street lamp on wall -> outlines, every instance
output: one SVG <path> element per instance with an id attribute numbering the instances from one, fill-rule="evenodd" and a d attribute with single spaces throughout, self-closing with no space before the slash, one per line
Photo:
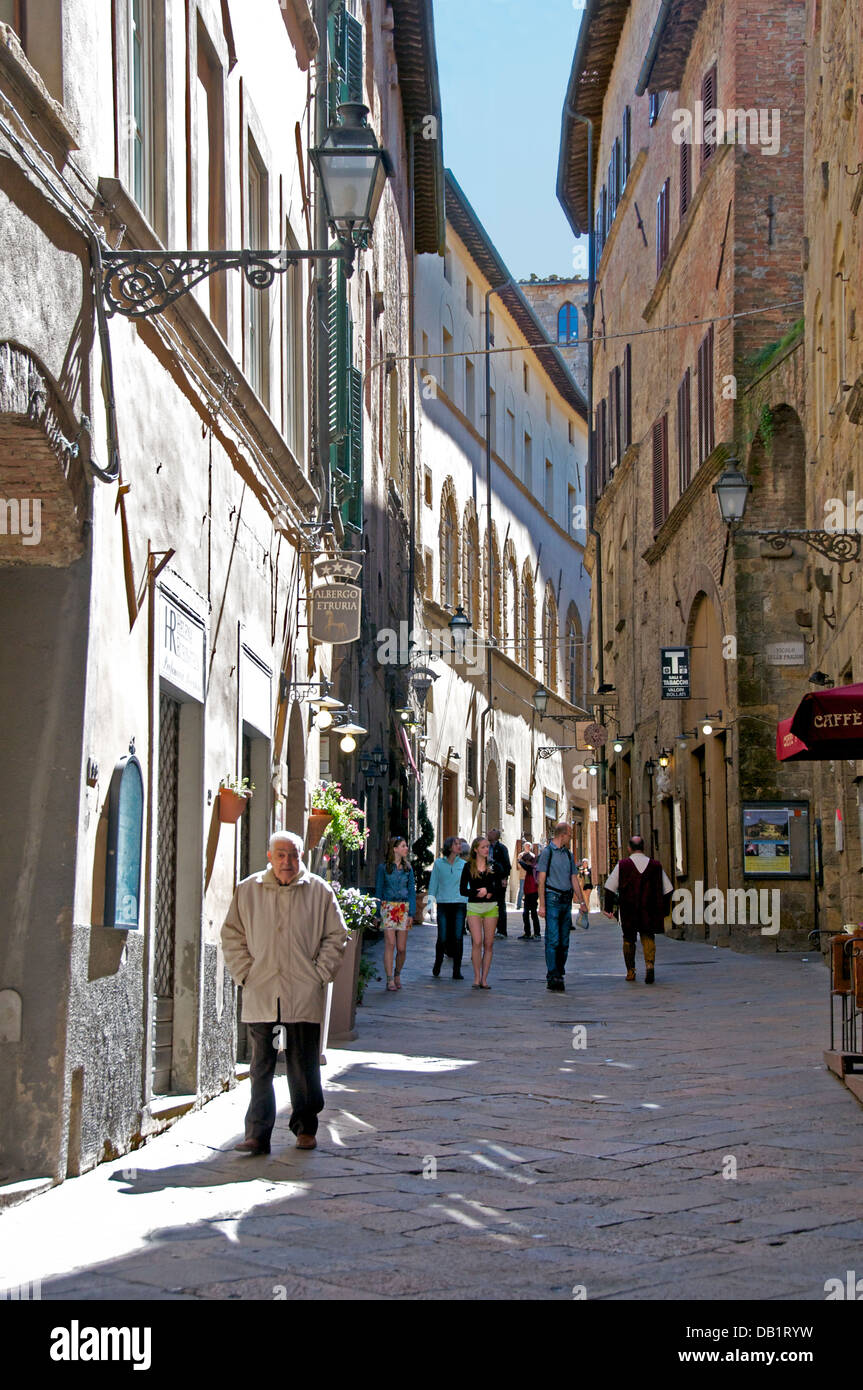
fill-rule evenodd
<path id="1" fill-rule="evenodd" d="M 860 560 L 861 537 L 858 531 L 834 532 L 823 530 L 785 528 L 766 530 L 745 530 L 741 527 L 752 485 L 740 469 L 733 446 L 724 471 L 712 489 L 717 498 L 723 523 L 729 528 L 726 540 L 725 556 L 733 532 L 761 540 L 776 552 L 783 552 L 790 541 L 800 540 L 823 557 L 840 564 Z M 724 578 L 725 560 L 724 556 L 720 581 Z"/>
<path id="2" fill-rule="evenodd" d="M 104 302 L 109 315 L 116 313 L 136 320 L 155 316 L 212 275 L 226 269 L 241 269 L 251 289 L 268 290 L 278 275 L 305 261 L 343 260 L 346 277 L 352 275 L 357 247 L 369 237 L 387 178 L 394 172 L 388 151 L 379 146 L 373 131 L 366 125 L 367 108 L 361 103 L 344 103 L 339 108 L 341 124 L 329 128 L 322 145 L 310 151 L 330 227 L 338 242 L 337 246 L 305 250 L 283 247 L 279 250 L 165 251 L 101 251 Z"/>
<path id="3" fill-rule="evenodd" d="M 534 708 L 541 718 L 545 716 L 548 706 L 550 696 L 550 692 L 542 684 L 534 691 L 533 702 Z"/>
<path id="4" fill-rule="evenodd" d="M 448 624 L 451 635 L 454 658 L 457 663 L 463 662 L 467 635 L 471 628 L 471 621 L 464 611 L 460 604 Z"/>

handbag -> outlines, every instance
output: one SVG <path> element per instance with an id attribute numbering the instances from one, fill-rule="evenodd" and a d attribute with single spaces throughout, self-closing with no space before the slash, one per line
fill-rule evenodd
<path id="1" fill-rule="evenodd" d="M 583 909 L 579 909 L 576 918 L 576 928 L 580 930 L 588 930 L 590 925 L 588 913 Z"/>

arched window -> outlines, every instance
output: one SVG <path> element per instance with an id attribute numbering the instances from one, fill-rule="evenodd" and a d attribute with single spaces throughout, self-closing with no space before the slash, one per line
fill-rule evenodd
<path id="1" fill-rule="evenodd" d="M 449 478 L 442 494 L 441 507 L 440 560 L 441 586 L 441 602 L 446 608 L 454 609 L 458 602 L 458 526 L 455 502 Z"/>
<path id="2" fill-rule="evenodd" d="M 578 613 L 574 604 L 570 604 L 567 616 L 566 641 L 566 693 L 570 703 L 581 706 L 583 702 L 583 678 L 584 654 L 581 638 L 581 628 Z"/>
<path id="3" fill-rule="evenodd" d="M 465 523 L 464 533 L 465 539 L 463 582 L 464 608 L 475 630 L 480 629 L 480 604 L 481 586 L 479 537 L 476 517 L 470 517 Z"/>
<path id="4" fill-rule="evenodd" d="M 578 312 L 576 306 L 570 302 L 566 302 L 560 308 L 558 314 L 558 321 L 557 342 L 563 344 L 574 343 L 578 341 Z"/>
<path id="5" fill-rule="evenodd" d="M 535 618 L 533 578 L 529 567 L 526 562 L 522 575 L 520 599 L 520 618 L 522 657 L 522 663 L 531 675 L 535 675 Z"/>
<path id="6" fill-rule="evenodd" d="M 543 608 L 542 646 L 543 650 L 543 679 L 547 688 L 552 691 L 557 691 L 558 667 L 558 638 L 557 605 L 550 585 L 546 590 Z"/>
<path id="7" fill-rule="evenodd" d="M 505 570 L 504 621 L 504 650 L 516 661 L 520 661 L 519 628 L 519 588 L 517 568 L 514 554 L 505 552 L 504 566 Z M 508 540 L 506 550 L 511 547 L 512 542 Z"/>

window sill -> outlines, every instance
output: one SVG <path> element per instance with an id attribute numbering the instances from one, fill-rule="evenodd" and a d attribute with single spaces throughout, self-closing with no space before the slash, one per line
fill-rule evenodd
<path id="1" fill-rule="evenodd" d="M 9 79 L 26 100 L 30 113 L 39 119 L 67 154 L 79 148 L 79 133 L 75 124 L 66 113 L 62 105 L 51 96 L 37 70 L 29 63 L 14 31 L 8 26 L 0 24 L 0 72 Z"/>

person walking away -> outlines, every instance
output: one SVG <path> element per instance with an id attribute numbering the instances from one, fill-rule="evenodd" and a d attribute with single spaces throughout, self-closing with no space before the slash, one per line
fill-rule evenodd
<path id="1" fill-rule="evenodd" d="M 406 956 L 407 934 L 411 927 L 416 913 L 416 896 L 414 872 L 408 861 L 408 846 L 404 837 L 394 836 L 388 842 L 385 861 L 378 866 L 375 891 L 378 901 L 385 941 L 384 958 L 387 991 L 395 991 L 401 988 L 400 976 Z M 395 953 L 395 971 L 392 965 Z"/>
<path id="2" fill-rule="evenodd" d="M 500 868 L 490 860 L 490 840 L 484 836 L 478 836 L 472 843 L 469 859 L 463 868 L 460 886 L 461 894 L 467 898 L 467 922 L 472 942 L 472 962 L 474 973 L 473 989 L 490 989 L 488 978 L 492 961 L 495 932 L 498 916 L 500 892 Z"/>
<path id="3" fill-rule="evenodd" d="M 520 867 L 524 869 L 523 931 L 522 940 L 531 940 L 531 920 L 533 924 L 533 934 L 536 939 L 540 939 L 541 934 L 539 920 L 537 912 L 538 896 L 538 881 L 536 875 L 536 866 L 537 860 L 535 855 L 529 847 L 521 856 L 518 861 Z"/>
<path id="4" fill-rule="evenodd" d="M 488 837 L 491 848 L 490 853 L 490 859 L 501 871 L 500 888 L 498 902 L 497 934 L 503 937 L 507 936 L 507 920 L 506 897 L 508 881 L 511 873 L 511 861 L 508 849 L 501 840 L 501 831 L 493 828 L 489 833 Z"/>
<path id="5" fill-rule="evenodd" d="M 284 1050 L 292 1111 L 289 1123 L 299 1149 L 315 1149 L 319 1114 L 324 1107 L 320 1068 L 321 1032 L 327 985 L 336 976 L 350 938 L 333 887 L 302 864 L 303 839 L 289 832 L 276 832 L 269 841 L 268 868 L 239 882 L 220 933 L 225 962 L 235 982 L 243 988 L 242 1017 L 252 1037 L 251 1096 L 245 1119 L 245 1140 L 234 1148 L 247 1155 L 269 1154 L 276 1113 L 273 1079 L 279 1050 Z"/>
<path id="6" fill-rule="evenodd" d="M 545 952 L 547 971 L 547 989 L 553 992 L 564 992 L 565 966 L 568 954 L 573 900 L 577 900 L 583 910 L 587 912 L 587 903 L 578 877 L 576 865 L 569 847 L 572 832 L 568 821 L 559 821 L 554 826 L 551 839 L 540 854 L 536 868 L 538 884 L 538 916 L 546 919 Z"/>
<path id="7" fill-rule="evenodd" d="M 467 898 L 461 892 L 460 886 L 464 863 L 460 856 L 461 842 L 460 837 L 452 836 L 445 840 L 441 856 L 434 861 L 428 887 L 428 895 L 435 900 L 437 907 L 437 937 L 433 975 L 438 978 L 445 955 L 453 961 L 453 980 L 460 980 L 464 978 L 461 972 L 461 967 Z"/>
<path id="8" fill-rule="evenodd" d="M 636 981 L 636 937 L 640 933 L 645 967 L 644 983 L 653 985 L 655 977 L 656 934 L 664 933 L 664 919 L 669 909 L 673 888 L 659 861 L 648 857 L 644 851 L 644 839 L 640 836 L 632 836 L 629 841 L 630 856 L 619 861 L 605 882 L 606 915 L 612 916 L 612 904 L 616 898 L 619 904 L 619 919 L 623 934 L 623 951 L 626 968 L 626 981 Z"/>

